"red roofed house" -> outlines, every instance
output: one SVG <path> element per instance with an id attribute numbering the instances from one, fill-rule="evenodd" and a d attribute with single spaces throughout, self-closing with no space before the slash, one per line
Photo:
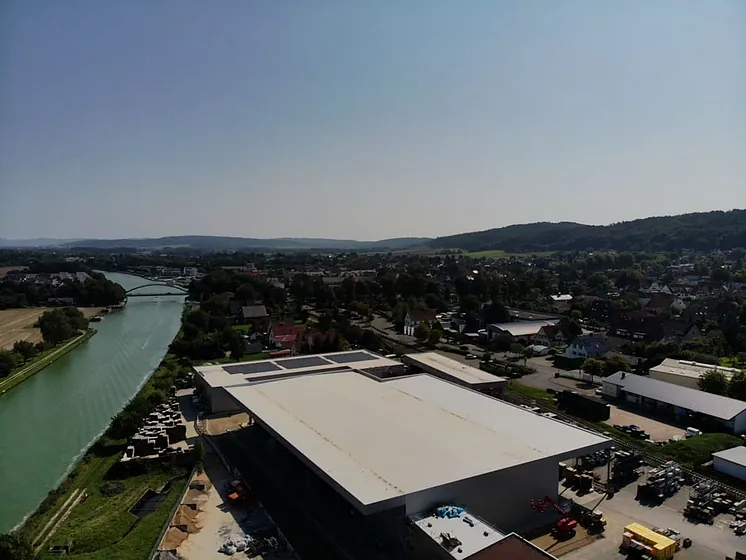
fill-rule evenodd
<path id="1" fill-rule="evenodd" d="M 425 323 L 432 327 L 436 320 L 436 312 L 432 310 L 411 310 L 406 315 L 404 319 L 404 335 L 414 336 L 415 329 L 421 324 Z"/>
<path id="2" fill-rule="evenodd" d="M 267 335 L 269 346 L 275 346 L 284 350 L 289 350 L 293 356 L 299 352 L 302 342 L 303 336 L 307 329 L 306 325 L 297 325 L 291 321 L 271 322 Z"/>

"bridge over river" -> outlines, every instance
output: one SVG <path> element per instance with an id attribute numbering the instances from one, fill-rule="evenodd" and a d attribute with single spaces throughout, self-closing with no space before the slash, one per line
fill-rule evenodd
<path id="1" fill-rule="evenodd" d="M 179 288 L 162 284 L 145 287 L 143 278 L 117 273 L 105 273 L 106 277 L 120 284 L 127 290 L 138 288 L 138 292 L 148 296 L 130 299 L 123 310 L 109 313 L 103 322 L 93 324 L 98 333 L 86 342 L 48 367 L 0 397 L 0 513 L 0 533 L 6 532 L 21 522 L 63 479 L 92 442 L 106 429 L 111 419 L 139 389 L 161 361 L 179 328 L 183 305 L 183 293 L 175 297 L 155 297 L 161 294 L 176 292 Z"/>
<path id="2" fill-rule="evenodd" d="M 126 290 L 125 294 L 127 298 L 136 297 L 145 297 L 168 296 L 172 295 L 177 296 L 184 296 L 188 295 L 188 290 L 185 288 L 178 285 L 163 283 L 151 283 L 139 285 Z"/>

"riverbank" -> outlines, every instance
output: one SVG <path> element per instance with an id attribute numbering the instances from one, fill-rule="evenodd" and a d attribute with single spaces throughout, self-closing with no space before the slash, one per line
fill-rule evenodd
<path id="1" fill-rule="evenodd" d="M 189 473 L 197 459 L 194 455 L 178 458 L 186 464 L 173 460 L 144 462 L 131 469 L 122 469 L 119 461 L 134 430 L 124 421 L 132 411 L 146 406 L 151 410 L 156 407 L 164 388 L 173 386 L 176 380 L 189 374 L 190 369 L 167 355 L 161 364 L 124 409 L 115 417 L 107 430 L 91 447 L 60 486 L 53 490 L 18 531 L 31 542 L 43 558 L 50 545 L 73 541 L 74 549 L 70 555 L 84 560 L 123 559 L 147 559 L 187 481 Z M 156 490 L 170 482 L 170 489 L 154 510 L 141 518 L 135 516 L 129 511 L 133 503 L 148 490 Z M 78 497 L 85 493 L 89 497 L 80 504 Z M 115 485 L 119 490 L 115 495 L 107 490 Z"/>
<path id="2" fill-rule="evenodd" d="M 0 383 L 0 396 L 53 363 L 68 353 L 93 336 L 97 331 L 89 327 L 86 332 L 60 346 L 46 350 L 29 364 L 24 366 L 17 372 L 11 375 Z"/>

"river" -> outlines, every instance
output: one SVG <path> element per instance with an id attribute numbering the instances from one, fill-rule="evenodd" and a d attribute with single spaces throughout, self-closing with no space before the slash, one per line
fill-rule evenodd
<path id="1" fill-rule="evenodd" d="M 108 314 L 103 322 L 90 324 L 99 332 L 88 340 L 49 366 L 0 397 L 0 533 L 7 532 L 22 521 L 63 480 L 86 450 L 108 426 L 110 421 L 137 392 L 161 361 L 179 328 L 184 298 L 179 296 L 130 298 L 124 310 Z M 150 282 L 138 277 L 119 273 L 105 273 L 106 277 L 127 289 Z M 153 287 L 142 291 L 163 292 L 163 288 Z"/>

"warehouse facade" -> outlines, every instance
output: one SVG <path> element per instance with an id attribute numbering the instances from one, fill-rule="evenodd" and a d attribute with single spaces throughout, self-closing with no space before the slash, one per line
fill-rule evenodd
<path id="1" fill-rule="evenodd" d="M 604 379 L 602 390 L 605 397 L 619 400 L 675 422 L 680 425 L 696 427 L 709 431 L 718 431 L 739 434 L 746 432 L 746 402 L 741 401 L 662 381 L 624 372 L 618 372 Z"/>
<path id="2" fill-rule="evenodd" d="M 718 452 L 713 454 L 713 468 L 717 471 L 735 478 L 746 481 L 746 447 L 742 446 L 738 446 L 733 448 Z"/>

